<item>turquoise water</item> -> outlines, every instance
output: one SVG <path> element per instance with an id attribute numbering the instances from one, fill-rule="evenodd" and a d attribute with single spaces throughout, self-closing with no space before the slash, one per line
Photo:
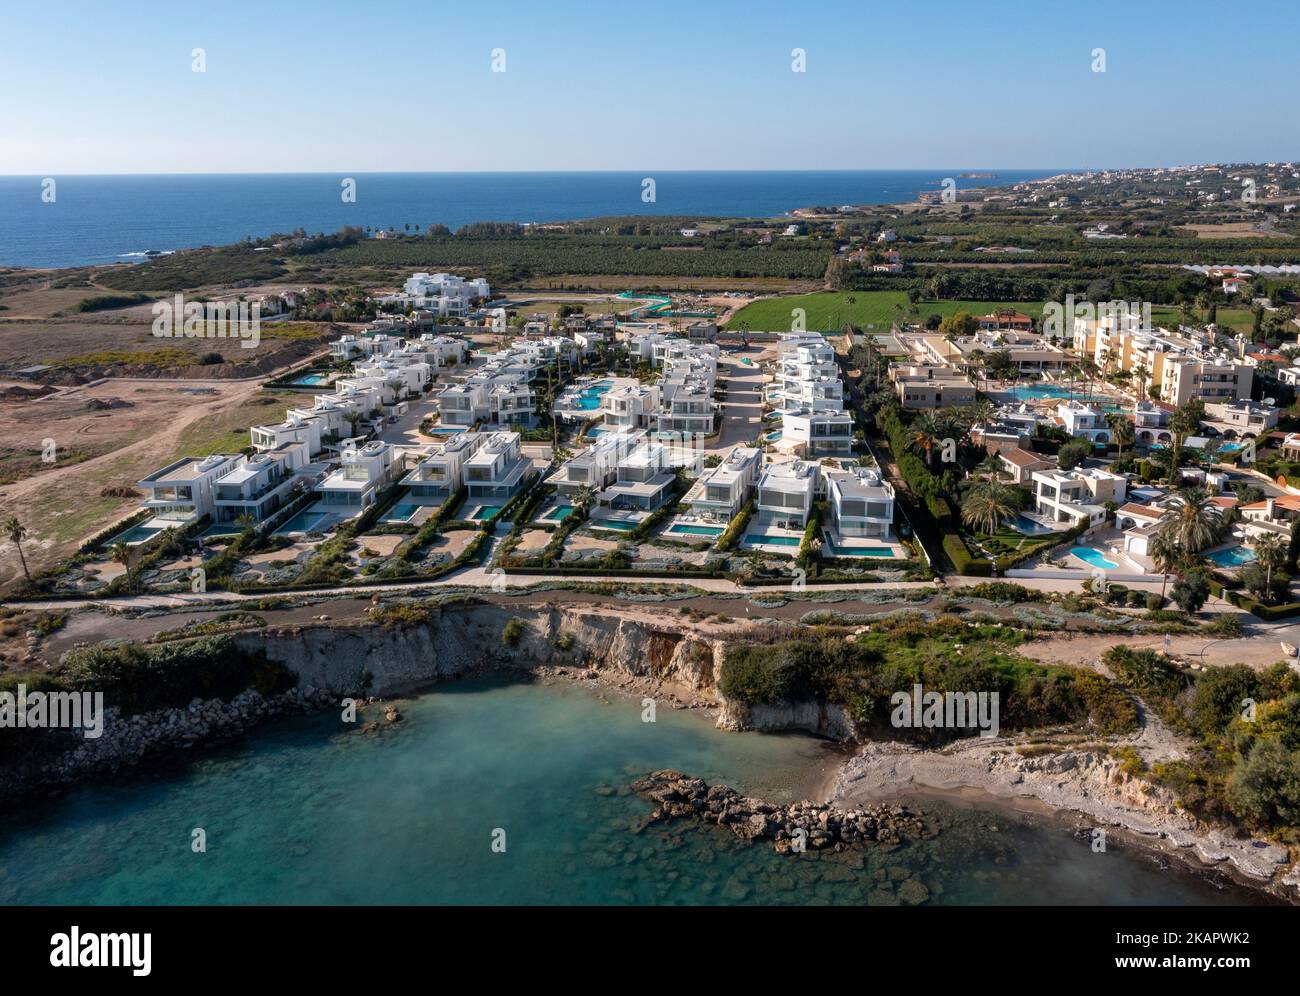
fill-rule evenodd
<path id="1" fill-rule="evenodd" d="M 1245 546 L 1238 545 L 1206 553 L 1207 558 L 1217 565 L 1223 567 L 1236 567 L 1253 562 L 1256 558 L 1255 553 Z"/>
<path id="2" fill-rule="evenodd" d="M 745 537 L 746 542 L 754 544 L 758 544 L 782 546 L 799 546 L 802 542 L 801 538 L 796 537 L 773 535 L 750 534 Z"/>
<path id="3" fill-rule="evenodd" d="M 591 523 L 592 528 L 612 530 L 626 532 L 636 529 L 639 523 L 631 521 L 621 520 L 599 520 Z"/>
<path id="4" fill-rule="evenodd" d="M 595 438 L 606 433 L 606 429 L 594 426 L 587 430 L 586 436 L 589 438 Z"/>
<path id="5" fill-rule="evenodd" d="M 1031 536 L 1047 534 L 1058 531 L 1042 524 L 1022 514 L 1010 522 L 1011 527 L 1023 534 Z"/>
<path id="6" fill-rule="evenodd" d="M 290 385 L 299 386 L 313 386 L 325 383 L 329 380 L 329 374 L 307 374 L 289 381 Z"/>
<path id="7" fill-rule="evenodd" d="M 562 520 L 568 517 L 574 510 L 574 506 L 570 504 L 561 504 L 554 507 L 545 517 L 553 520 Z"/>
<path id="8" fill-rule="evenodd" d="M 418 511 L 421 506 L 417 504 L 399 504 L 392 509 L 386 518 L 390 520 L 403 522 L 413 517 Z"/>
<path id="9" fill-rule="evenodd" d="M 783 430 L 776 430 L 766 435 L 766 439 L 772 442 L 780 440 L 783 435 Z"/>
<path id="10" fill-rule="evenodd" d="M 923 803 L 941 834 L 894 851 L 786 858 L 764 845 L 743 845 L 728 831 L 685 822 L 635 831 L 651 807 L 623 789 L 631 779 L 653 768 L 676 767 L 779 802 L 807 796 L 811 768 L 826 759 L 824 744 L 806 737 L 722 733 L 705 716 L 660 706 L 654 723 L 642 723 L 640 699 L 598 695 L 586 688 L 465 681 L 403 704 L 404 721 L 378 735 L 360 733 L 329 715 L 283 721 L 231 748 L 133 780 L 82 787 L 5 816 L 0 826 L 0 904 L 46 904 L 711 903 L 726 902 L 871 904 L 881 894 L 868 892 L 876 878 L 901 868 L 920 877 L 940 903 L 1228 903 L 1250 898 L 1159 867 L 1116 844 L 1098 856 L 1059 827 L 1037 824 L 1024 817 Z M 206 853 L 191 852 L 191 830 L 206 831 Z M 495 829 L 505 830 L 505 853 L 491 850 Z"/>
<path id="11" fill-rule="evenodd" d="M 129 528 L 106 542 L 104 545 L 110 547 L 119 542 L 130 544 L 142 543 L 157 535 L 162 529 L 155 527 L 147 527 L 143 525 L 137 525 Z"/>
<path id="12" fill-rule="evenodd" d="M 675 524 L 666 531 L 669 533 L 716 537 L 725 532 L 725 527 L 720 527 L 704 526 L 684 524 Z"/>
<path id="13" fill-rule="evenodd" d="M 885 559 L 895 559 L 893 551 L 887 548 L 865 548 L 837 547 L 827 539 L 826 549 L 831 557 L 865 557 Z"/>
<path id="14" fill-rule="evenodd" d="M 431 434 L 435 435 L 440 434 L 458 433 L 468 431 L 468 427 L 458 426 L 437 425 L 431 430 Z"/>
<path id="15" fill-rule="evenodd" d="M 1113 570 L 1118 568 L 1118 564 L 1104 556 L 1100 551 L 1089 547 L 1075 546 L 1070 551 L 1074 556 L 1093 567 L 1105 570 Z"/>
<path id="16" fill-rule="evenodd" d="M 501 506 L 480 506 L 471 514 L 470 519 L 475 520 L 484 520 L 492 517 L 501 511 Z"/>
<path id="17" fill-rule="evenodd" d="M 305 510 L 297 513 L 277 529 L 275 530 L 275 534 L 287 534 L 295 532 L 310 532 L 327 517 L 322 513 L 315 513 Z"/>

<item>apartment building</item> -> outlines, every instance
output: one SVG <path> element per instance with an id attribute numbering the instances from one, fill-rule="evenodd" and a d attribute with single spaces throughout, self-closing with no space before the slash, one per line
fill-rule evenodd
<path id="1" fill-rule="evenodd" d="M 790 462 L 770 465 L 763 470 L 757 485 L 756 517 L 760 525 L 799 530 L 806 526 L 812 511 L 819 480 L 819 465 L 798 460 Z"/>
<path id="2" fill-rule="evenodd" d="M 520 490 L 531 470 L 531 461 L 522 455 L 520 433 L 511 431 L 499 431 L 489 434 L 478 449 L 465 460 L 463 467 L 464 481 L 471 499 L 507 500 Z"/>
<path id="3" fill-rule="evenodd" d="M 399 305 L 403 307 L 428 310 L 440 316 L 463 317 L 469 314 L 474 300 L 490 298 L 490 287 L 485 279 L 479 278 L 468 280 L 451 274 L 441 273 L 432 274 L 420 272 L 406 280 L 401 293 L 387 296 L 380 299 L 383 303 Z"/>
<path id="4" fill-rule="evenodd" d="M 693 514 L 701 518 L 727 522 L 738 512 L 753 490 L 762 466 L 762 452 L 757 448 L 736 445 L 717 466 L 705 470 L 683 497 L 683 503 L 689 506 Z"/>
<path id="5" fill-rule="evenodd" d="M 846 456 L 851 452 L 853 440 L 853 418 L 850 412 L 836 409 L 815 409 L 802 407 L 797 410 L 786 412 L 783 417 L 780 440 L 776 443 L 778 449 L 793 452 L 808 458 L 828 456 Z"/>
<path id="6" fill-rule="evenodd" d="M 1054 470 L 1035 471 L 1030 475 L 1035 495 L 1035 509 L 1038 514 L 1058 523 L 1098 525 L 1105 521 L 1106 511 L 1104 503 L 1109 501 L 1121 506 L 1125 501 L 1127 490 L 1127 480 L 1124 476 L 1097 469 L 1076 469 L 1068 471 Z"/>
<path id="7" fill-rule="evenodd" d="M 864 537 L 888 540 L 892 534 L 895 495 L 892 485 L 882 479 L 878 471 L 872 468 L 858 468 L 826 470 L 822 471 L 830 513 L 830 524 L 835 537 Z"/>
<path id="8" fill-rule="evenodd" d="M 976 387 L 965 374 L 946 366 L 899 365 L 890 367 L 889 374 L 903 409 L 915 410 L 940 409 L 970 405 L 976 398 Z"/>

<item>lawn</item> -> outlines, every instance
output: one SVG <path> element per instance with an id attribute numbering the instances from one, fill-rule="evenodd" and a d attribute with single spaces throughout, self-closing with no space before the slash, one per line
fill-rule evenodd
<path id="1" fill-rule="evenodd" d="M 859 291 L 855 292 L 829 292 L 765 299 L 753 302 L 736 313 L 727 324 L 727 329 L 736 330 L 744 323 L 751 331 L 790 331 L 793 308 L 804 308 L 806 327 L 811 330 L 839 332 L 846 322 L 862 327 L 886 325 L 905 315 L 908 305 L 905 293 L 897 291 Z M 920 301 L 917 306 L 921 319 L 932 314 L 946 316 L 965 311 L 977 316 L 984 315 L 996 309 L 1013 309 L 1037 318 L 1041 315 L 1043 302 Z"/>

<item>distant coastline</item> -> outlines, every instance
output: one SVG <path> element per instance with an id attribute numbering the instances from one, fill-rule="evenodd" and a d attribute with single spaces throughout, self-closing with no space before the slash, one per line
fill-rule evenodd
<path id="1" fill-rule="evenodd" d="M 952 176 L 960 189 L 989 185 L 986 171 L 936 170 L 792 171 L 704 171 L 351 174 L 357 185 L 356 202 L 344 203 L 339 192 L 344 173 L 119 175 L 57 177 L 57 201 L 41 201 L 41 177 L 0 177 L 0 265 L 53 268 L 129 262 L 149 250 L 165 251 L 224 244 L 301 228 L 309 232 L 333 232 L 346 225 L 421 229 L 435 223 L 455 228 L 474 221 L 556 222 L 608 216 L 657 215 L 692 217 L 778 217 L 803 207 L 902 203 Z M 1063 170 L 997 170 L 997 186 L 1058 176 Z M 644 178 L 655 178 L 654 200 L 643 200 Z"/>

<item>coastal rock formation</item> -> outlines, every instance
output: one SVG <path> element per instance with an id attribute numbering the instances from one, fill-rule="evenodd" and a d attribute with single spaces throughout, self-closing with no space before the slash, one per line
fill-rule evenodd
<path id="1" fill-rule="evenodd" d="M 876 805 L 843 809 L 804 801 L 785 806 L 777 806 L 755 798 L 743 796 L 727 785 L 713 785 L 675 770 L 659 770 L 634 781 L 631 788 L 658 806 L 647 819 L 647 825 L 664 820 L 694 818 L 729 828 L 736 836 L 746 840 L 771 839 L 775 850 L 782 854 L 827 850 L 838 851 L 871 845 L 891 849 L 908 840 L 935 836 L 936 831 L 926 825 L 923 812 L 900 805 Z M 918 891 L 912 898 L 917 902 L 925 901 Z"/>
<path id="2" fill-rule="evenodd" d="M 76 746 L 48 756 L 0 767 L 0 799 L 19 795 L 38 787 L 60 786 L 91 777 L 118 774 L 154 756 L 235 739 L 261 723 L 284 716 L 314 712 L 339 703 L 337 697 L 316 688 L 302 687 L 269 697 L 248 689 L 229 701 L 196 699 L 186 707 L 125 715 L 113 706 L 105 709 L 102 736 L 88 740 L 75 731 L 65 734 Z"/>
<path id="3" fill-rule="evenodd" d="M 723 699 L 716 724 L 718 728 L 733 731 L 759 730 L 766 731 L 801 730 L 841 741 L 856 741 L 861 739 L 859 727 L 846 708 L 840 705 L 817 701 L 809 701 L 771 705 L 751 705 Z"/>

